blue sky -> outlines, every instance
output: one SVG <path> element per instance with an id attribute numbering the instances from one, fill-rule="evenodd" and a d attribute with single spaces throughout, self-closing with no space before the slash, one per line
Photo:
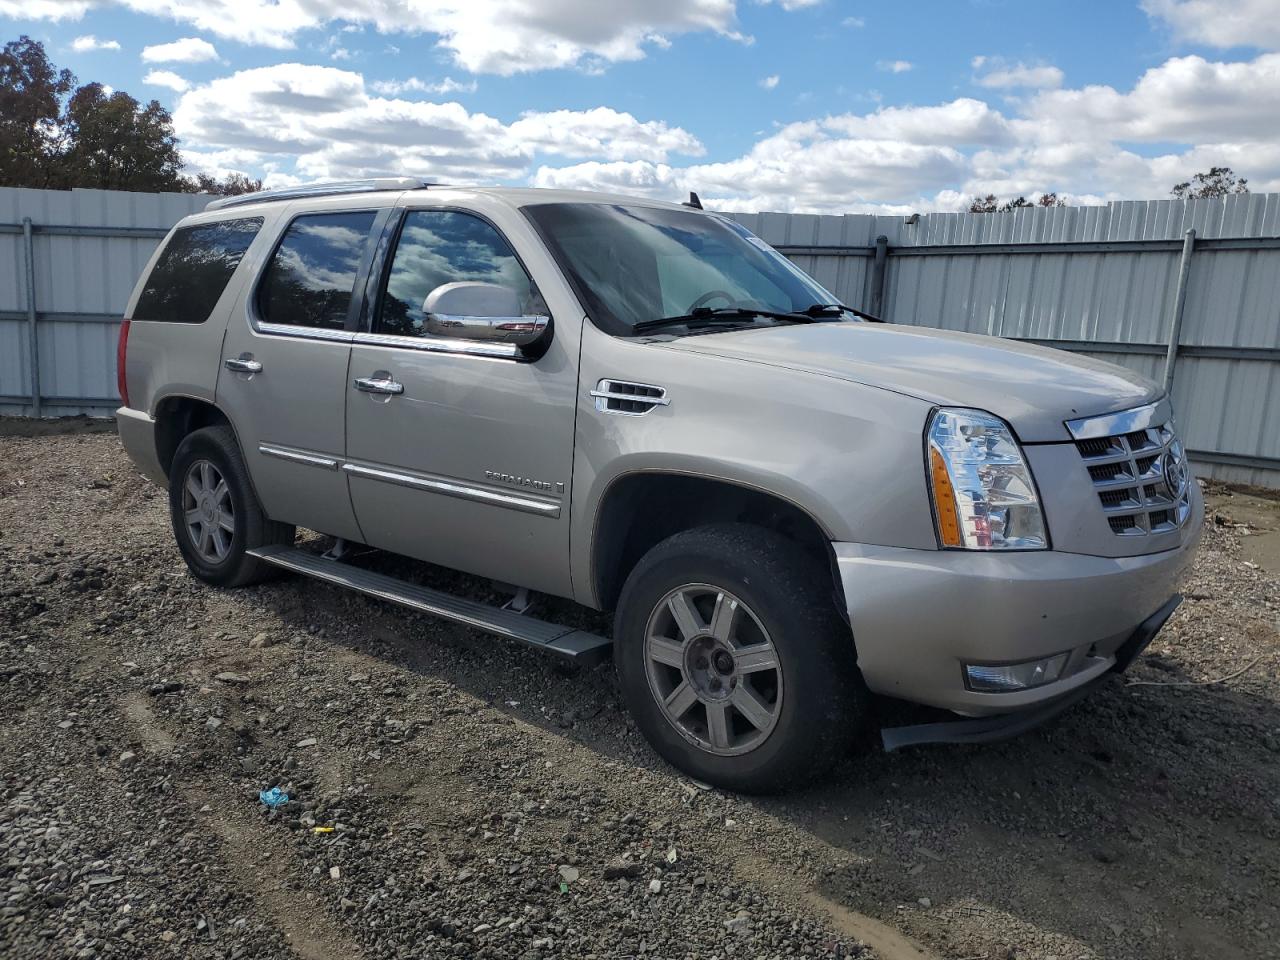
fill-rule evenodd
<path id="1" fill-rule="evenodd" d="M 170 108 L 192 170 L 249 172 L 275 185 L 328 177 L 410 173 L 449 180 L 598 188 L 676 198 L 692 188 L 722 208 L 839 211 L 956 209 L 978 192 L 1011 196 L 1053 190 L 1082 202 L 1166 196 L 1171 184 L 1213 164 L 1230 164 L 1258 189 L 1280 189 L 1280 0 L 940 0 L 892 5 L 826 0 L 446 0 L 398 4 L 377 0 L 286 0 L 265 5 L 236 0 L 0 0 L 5 40 L 25 32 L 44 41 L 56 64 Z"/>

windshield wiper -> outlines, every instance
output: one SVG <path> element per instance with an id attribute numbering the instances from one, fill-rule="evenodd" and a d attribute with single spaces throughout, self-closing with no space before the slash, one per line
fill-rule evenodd
<path id="1" fill-rule="evenodd" d="M 801 311 L 806 315 L 816 318 L 835 312 L 846 312 L 869 322 L 884 323 L 883 319 L 852 307 L 838 303 L 823 304 L 816 303 Z"/>
<path id="2" fill-rule="evenodd" d="M 751 308 L 737 307 L 715 308 L 699 307 L 687 314 L 641 321 L 634 324 L 632 330 L 638 334 L 670 326 L 687 326 L 693 329 L 703 326 L 738 323 L 744 320 L 762 317 L 793 323 L 805 323 L 814 322 L 815 316 L 802 312 L 785 312 Z"/>

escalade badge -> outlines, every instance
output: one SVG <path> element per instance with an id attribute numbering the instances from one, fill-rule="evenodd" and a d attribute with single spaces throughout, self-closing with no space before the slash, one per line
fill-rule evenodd
<path id="1" fill-rule="evenodd" d="M 523 486 L 542 491 L 564 494 L 564 482 L 552 483 L 492 470 L 485 470 L 485 477 L 489 480 L 517 486 Z"/>

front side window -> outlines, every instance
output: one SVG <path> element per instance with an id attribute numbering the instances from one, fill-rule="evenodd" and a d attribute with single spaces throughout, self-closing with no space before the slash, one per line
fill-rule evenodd
<path id="1" fill-rule="evenodd" d="M 262 217 L 218 221 L 180 228 L 174 232 L 148 277 L 132 315 L 133 320 L 199 324 L 208 319 L 246 251 L 263 224 Z"/>
<path id="2" fill-rule="evenodd" d="M 593 319 L 610 334 L 632 335 L 636 324 L 703 311 L 758 310 L 789 314 L 836 302 L 833 296 L 772 248 L 729 219 L 693 210 L 597 203 L 543 203 L 523 207 L 569 277 Z"/>
<path id="3" fill-rule="evenodd" d="M 339 330 L 345 325 L 355 282 L 376 215 L 374 211 L 302 215 L 291 223 L 266 269 L 259 289 L 258 310 L 262 320 L 273 324 Z"/>
<path id="4" fill-rule="evenodd" d="M 481 282 L 503 286 L 515 292 L 522 314 L 545 313 L 546 309 L 527 274 L 507 241 L 487 221 L 470 214 L 454 211 L 413 210 L 406 214 L 396 249 L 392 260 L 375 330 L 380 333 L 416 337 L 433 336 L 424 305 L 429 294 L 442 285 L 458 282 Z"/>

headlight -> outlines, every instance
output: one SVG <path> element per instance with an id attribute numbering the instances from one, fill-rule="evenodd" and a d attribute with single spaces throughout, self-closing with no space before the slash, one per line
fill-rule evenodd
<path id="1" fill-rule="evenodd" d="M 945 547 L 973 549 L 1043 549 L 1049 546 L 1044 519 L 1031 473 L 1008 426 L 1001 419 L 977 409 L 936 409 L 930 421 L 927 434 L 927 450 L 934 510 L 940 543 Z"/>

